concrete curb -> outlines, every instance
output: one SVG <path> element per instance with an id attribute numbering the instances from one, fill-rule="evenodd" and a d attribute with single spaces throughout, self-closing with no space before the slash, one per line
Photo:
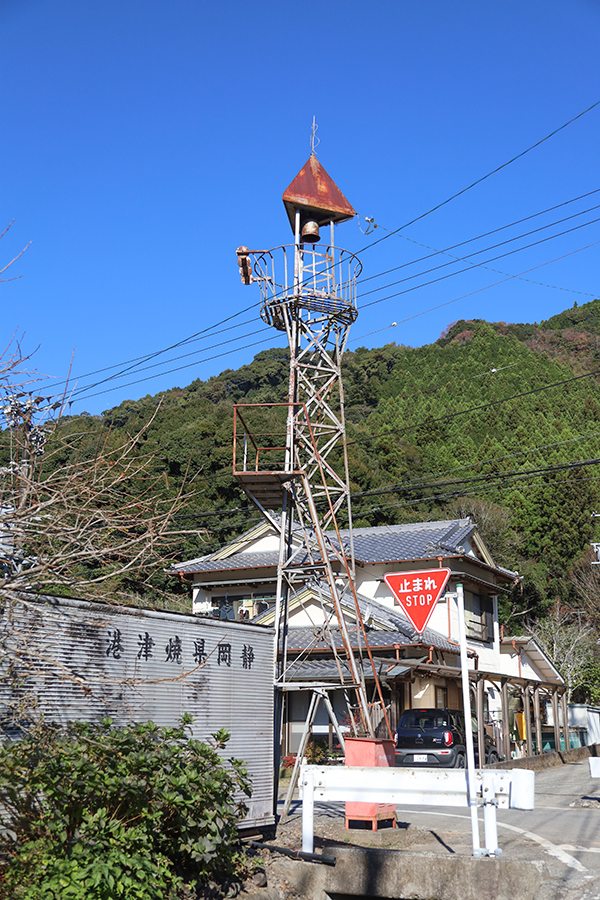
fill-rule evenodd
<path id="1" fill-rule="evenodd" d="M 580 761 L 587 758 L 600 756 L 600 744 L 593 744 L 588 746 L 577 748 L 567 751 L 562 751 L 547 753 L 537 756 L 506 760 L 486 767 L 496 769 L 509 769 L 522 768 L 537 771 Z"/>
<path id="2" fill-rule="evenodd" d="M 304 863 L 286 859 L 284 864 L 285 878 L 303 898 L 310 900 L 328 900 L 333 895 L 393 898 L 417 898 L 421 900 L 480 900 L 485 897 L 495 900 L 532 900 L 542 881 L 544 866 L 534 862 L 499 858 L 447 857 L 429 854 L 351 847 L 335 847 L 337 862 L 334 868 Z"/>

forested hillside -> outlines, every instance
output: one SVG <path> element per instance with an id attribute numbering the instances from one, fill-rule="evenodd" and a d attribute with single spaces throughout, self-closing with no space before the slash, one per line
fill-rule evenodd
<path id="1" fill-rule="evenodd" d="M 344 368 L 347 427 L 355 525 L 377 525 L 470 514 L 478 523 L 498 562 L 526 576 L 501 613 L 513 631 L 522 631 L 525 624 L 545 615 L 558 598 L 568 609 L 583 609 L 595 624 L 597 587 L 588 543 L 600 535 L 593 513 L 600 510 L 600 405 L 597 388 L 600 365 L 600 299 L 536 324 L 488 323 L 483 320 L 453 322 L 435 343 L 415 349 L 391 344 L 372 350 L 361 348 L 346 353 Z M 287 387 L 288 354 L 280 349 L 260 352 L 248 366 L 108 410 L 102 418 L 79 416 L 66 419 L 61 428 L 89 433 L 91 444 L 98 431 L 108 428 L 112 438 L 125 430 L 130 433 L 156 415 L 140 439 L 140 450 L 152 454 L 156 495 L 173 495 L 185 481 L 189 498 L 180 514 L 182 524 L 194 531 L 180 548 L 181 559 L 207 553 L 247 528 L 258 517 L 231 476 L 233 403 L 284 401 Z"/>
<path id="2" fill-rule="evenodd" d="M 501 564 L 521 570 L 526 564 L 542 597 L 566 590 L 564 575 L 581 558 L 594 534 L 593 510 L 600 509 L 598 473 L 594 460 L 599 456 L 600 418 L 596 370 L 600 365 L 600 299 L 536 325 L 490 324 L 482 320 L 454 323 L 434 344 L 415 349 L 391 344 L 375 350 L 359 349 L 346 354 L 344 370 L 349 449 L 355 522 L 363 526 L 447 516 L 472 508 Z M 270 350 L 259 353 L 251 364 L 213 378 L 117 407 L 104 414 L 105 425 L 131 429 L 150 418 L 160 401 L 160 409 L 144 440 L 165 470 L 165 490 L 174 490 L 184 476 L 192 479 L 194 496 L 185 512 L 198 524 L 199 538 L 188 542 L 184 554 L 205 553 L 247 526 L 248 514 L 234 511 L 248 503 L 231 476 L 232 406 L 241 402 L 270 402 L 286 399 L 288 352 Z"/>

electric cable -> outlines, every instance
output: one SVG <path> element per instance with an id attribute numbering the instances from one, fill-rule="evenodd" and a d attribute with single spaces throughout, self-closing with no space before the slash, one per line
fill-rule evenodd
<path id="1" fill-rule="evenodd" d="M 378 512 L 384 509 L 389 509 L 402 506 L 415 506 L 421 503 L 436 502 L 470 496 L 478 497 L 483 494 L 502 491 L 516 488 L 520 490 L 529 487 L 551 486 L 556 485 L 562 486 L 571 483 L 587 481 L 600 481 L 600 476 L 587 476 L 582 478 L 560 479 L 549 482 L 543 482 L 537 481 L 524 484 L 504 486 L 500 483 L 493 484 L 487 487 L 479 489 L 474 496 L 470 490 L 464 491 L 457 491 L 418 498 L 413 498 L 402 501 L 374 506 L 367 510 L 357 513 L 357 518 L 365 517 L 372 513 Z"/>
<path id="2" fill-rule="evenodd" d="M 214 331 L 210 334 L 206 333 L 227 321 L 233 317 L 227 317 L 229 318 L 218 322 L 201 332 L 196 333 L 185 338 L 170 347 L 163 348 L 145 355 L 127 360 L 80 375 L 72 376 L 67 380 L 56 382 L 52 385 L 53 388 L 68 384 L 68 381 L 77 381 L 84 378 L 91 377 L 131 363 L 140 362 L 144 362 L 179 346 L 183 346 L 194 341 L 202 340 L 220 333 L 226 332 L 242 326 L 255 323 L 257 319 L 249 319 L 228 327 Z M 244 312 L 254 307 L 249 307 L 240 312 Z"/>
<path id="3" fill-rule="evenodd" d="M 210 347 L 203 350 L 190 351 L 189 353 L 174 357 L 168 360 L 169 363 L 192 356 L 196 356 L 207 349 L 211 349 L 215 348 L 239 341 L 241 338 L 245 339 L 271 330 L 267 328 L 261 328 L 255 331 L 211 345 Z M 75 398 L 80 394 L 88 391 L 95 386 L 99 386 L 100 382 L 94 385 L 86 386 L 74 390 L 71 395 L 71 399 Z M 148 366 L 136 367 L 135 374 L 152 369 L 165 363 L 156 363 Z M 126 377 L 126 374 L 112 375 L 110 380 L 114 380 Z M 163 374 L 167 374 L 167 372 L 162 372 L 150 377 L 158 377 Z"/>
<path id="4" fill-rule="evenodd" d="M 566 128 L 600 104 L 600 100 L 598 100 L 559 127 L 504 163 L 477 179 L 467 186 L 440 203 L 376 241 L 372 242 L 361 250 L 357 251 L 360 253 L 378 244 L 441 208 L 468 191 L 521 158 Z M 180 341 L 169 347 L 143 358 L 146 362 L 153 357 L 181 345 Z M 232 315 L 222 322 L 228 321 L 255 307 L 258 304 L 253 304 L 247 308 Z M 139 361 L 143 357 L 140 357 L 133 361 Z M 198 335 L 203 333 L 202 331 L 195 334 Z"/>
<path id="5" fill-rule="evenodd" d="M 442 254 L 493 235 L 561 208 L 600 192 L 600 188 L 598 188 L 532 214 L 491 230 L 449 246 L 440 251 L 429 247 L 433 252 L 376 274 L 360 278 L 357 283 L 362 284 L 374 279 L 391 273 L 431 258 L 437 255 Z M 400 235 L 406 240 L 419 243 L 404 235 Z"/>
<path id="6" fill-rule="evenodd" d="M 403 486 L 396 486 L 358 493 L 352 495 L 353 501 L 358 500 L 362 497 L 370 497 L 376 495 L 382 495 L 390 493 L 398 493 L 448 487 L 455 487 L 461 485 L 473 485 L 492 480 L 496 478 L 504 480 L 515 479 L 537 475 L 549 474 L 560 471 L 600 464 L 600 456 L 590 459 L 573 461 L 538 467 L 534 469 L 516 469 L 506 472 L 486 473 L 465 478 L 431 483 L 420 483 Z"/>
<path id="7" fill-rule="evenodd" d="M 465 298 L 489 289 L 521 275 L 568 257 L 597 245 L 599 241 L 575 250 L 554 259 L 547 261 L 518 274 L 509 276 L 497 282 L 487 285 L 456 298 L 415 314 L 402 320 L 403 323 L 433 310 L 444 307 Z M 269 342 L 269 337 L 261 341 L 255 342 L 224 353 L 215 355 L 186 365 L 158 373 L 161 376 L 192 367 L 200 362 L 204 362 L 230 354 L 250 347 Z M 91 389 L 86 387 L 79 389 L 78 395 L 85 399 L 144 382 L 159 376 L 153 375 L 100 391 L 91 394 L 87 392 Z M 435 282 L 429 282 L 425 284 L 413 286 L 395 294 L 372 301 L 365 305 L 368 307 L 400 295 L 407 293 Z M 449 273 L 433 281 L 440 281 L 452 276 L 460 273 Z M 504 255 L 509 255 L 519 250 L 513 250 Z M 114 380 L 116 376 L 112 376 L 105 381 Z M 280 335 L 273 335 L 273 340 Z M 551 238 L 546 238 L 541 243 Z M 581 225 L 576 228 L 585 227 Z"/>
<path id="8" fill-rule="evenodd" d="M 365 297 L 380 290 L 385 290 L 390 287 L 395 286 L 453 265 L 457 262 L 467 262 L 473 257 L 498 248 L 558 225 L 600 208 L 600 203 L 587 209 L 515 236 L 476 251 L 464 257 L 456 257 L 449 261 L 387 284 L 362 293 L 361 297 Z M 579 229 L 598 222 L 600 218 L 596 218 L 573 228 L 548 236 L 542 240 L 517 248 L 512 252 L 521 252 L 542 243 L 565 235 Z M 512 253 L 505 253 L 489 259 L 482 263 L 472 264 L 486 269 L 486 264 L 503 258 Z M 461 272 L 470 271 L 464 268 Z"/>
<path id="9" fill-rule="evenodd" d="M 391 431 L 387 431 L 386 435 L 392 434 L 399 435 L 404 434 L 422 427 L 437 423 L 443 421 L 448 421 L 468 413 L 477 412 L 498 406 L 516 399 L 537 394 L 549 389 L 580 381 L 594 376 L 600 374 L 600 369 L 596 369 L 591 372 L 575 376 L 525 391 L 503 398 L 451 413 L 438 417 L 429 419 L 419 423 Z M 359 438 L 347 443 L 347 447 L 360 442 Z"/>
<path id="10" fill-rule="evenodd" d="M 455 272 L 449 273 L 426 282 L 418 284 L 406 289 L 369 302 L 361 305 L 361 310 L 385 301 L 437 283 L 468 271 L 473 271 L 469 267 Z M 573 228 L 559 234 L 549 236 L 524 247 L 519 247 L 491 259 L 490 262 L 522 251 L 556 238 L 596 223 L 600 221 L 600 217 L 587 223 L 583 223 Z M 563 259 L 577 252 L 596 246 L 598 241 L 576 250 L 565 254 L 521 272 L 514 275 L 509 275 L 504 279 L 489 286 L 494 286 L 502 283 L 507 280 L 513 280 L 521 276 L 544 266 Z M 398 284 L 411 279 L 404 279 L 395 283 Z M 467 294 L 462 297 L 471 296 Z M 428 274 L 425 272 L 419 274 Z M 440 304 L 443 306 L 449 304 Z"/>
<path id="11" fill-rule="evenodd" d="M 447 469 L 442 472 L 431 473 L 419 476 L 420 480 L 424 487 L 435 486 L 436 481 L 425 481 L 425 479 L 439 479 L 453 472 L 470 470 L 516 458 L 523 455 L 535 453 L 594 437 L 600 436 L 600 430 L 543 445 L 527 448 L 502 455 L 498 457 L 494 457 Z M 385 486 L 384 490 L 388 488 L 402 490 L 405 486 L 412 487 L 417 479 L 413 478 L 405 482 L 398 482 L 390 486 Z M 372 489 L 372 491 L 359 492 L 351 495 L 353 498 L 369 494 L 377 494 L 380 489 Z"/>
<path id="12" fill-rule="evenodd" d="M 79 399 L 84 400 L 97 396 L 103 395 L 122 388 L 145 382 L 159 376 L 170 374 L 187 369 L 198 364 L 198 360 L 194 362 L 158 373 L 157 375 L 149 376 L 122 384 L 93 393 L 86 393 Z M 267 343 L 281 336 L 279 335 L 273 335 L 272 337 L 261 340 L 208 357 L 199 362 L 205 362 L 226 356 L 236 352 Z"/>
<path id="13" fill-rule="evenodd" d="M 358 253 L 364 252 L 379 244 L 408 227 L 423 219 L 451 202 L 526 155 L 588 113 L 600 104 L 600 99 L 524 150 L 507 161 L 471 183 L 467 186 L 408 222 L 362 248 Z"/>
<path id="14" fill-rule="evenodd" d="M 99 374 L 105 371 L 109 371 L 122 365 L 127 365 L 127 363 L 136 363 L 149 361 L 151 359 L 170 351 L 170 350 L 197 340 L 202 340 L 211 335 L 210 332 L 215 334 L 238 327 L 246 324 L 250 324 L 253 320 L 247 320 L 243 323 L 239 323 L 227 329 L 221 329 L 219 332 L 214 330 L 219 326 L 254 308 L 258 305 L 258 301 L 249 306 L 231 315 L 209 327 L 193 334 L 167 347 L 158 350 L 146 355 L 129 360 L 124 363 L 119 363 L 109 367 L 105 367 L 82 376 L 77 376 L 77 378 L 84 378 L 94 374 Z M 560 208 L 571 203 L 592 195 L 598 192 L 600 189 L 596 189 L 596 190 L 588 192 L 577 197 L 548 208 L 547 209 L 503 226 L 490 232 L 485 233 L 476 237 L 452 246 L 443 251 L 437 251 L 421 259 L 426 259 L 439 254 L 439 253 L 443 254 L 449 250 L 480 239 L 481 238 L 521 223 L 528 220 L 539 216 L 555 209 Z M 108 378 L 90 385 L 83 386 L 86 390 L 90 390 L 102 383 L 122 377 L 135 366 L 132 365 L 118 373 L 113 375 Z M 370 280 L 384 274 L 386 274 L 399 268 L 401 268 L 413 264 L 421 260 L 415 260 L 386 271 L 382 273 L 378 273 L 365 279 L 361 279 L 359 283 Z M 566 218 L 572 218 L 575 216 L 570 216 L 545 226 L 543 228 L 551 227 L 554 225 L 566 220 Z M 517 240 L 524 236 L 525 236 L 534 232 L 527 232 L 522 235 L 510 239 L 510 241 Z M 563 290 L 570 290 L 565 288 L 558 288 L 553 285 L 543 285 L 550 287 Z M 64 381 L 55 383 L 54 387 L 65 383 Z M 583 211 L 574 215 L 580 215 L 586 213 Z M 490 249 L 500 245 L 500 244 L 487 248 Z M 476 252 L 478 253 L 485 252 L 485 250 L 481 250 Z M 591 207 L 589 211 L 598 207 Z M 426 270 L 428 272 L 434 269 Z M 585 292 L 576 292 L 580 294 Z M 528 248 L 520 248 L 524 250 Z M 418 275 L 411 277 L 419 277 Z M 395 284 L 401 282 L 393 282 Z M 383 290 L 386 288 L 381 288 L 379 289 Z M 459 273 L 451 273 L 454 274 L 461 274 Z M 465 257 L 466 260 L 469 257 Z M 412 239 L 406 238 L 408 240 Z"/>

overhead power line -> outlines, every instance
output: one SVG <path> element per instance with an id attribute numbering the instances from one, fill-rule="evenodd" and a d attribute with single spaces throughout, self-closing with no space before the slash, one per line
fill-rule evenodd
<path id="1" fill-rule="evenodd" d="M 393 502 L 394 503 L 380 504 L 359 512 L 356 517 L 363 518 L 385 509 L 408 506 L 415 506 L 421 503 L 445 501 L 473 495 L 470 489 L 465 491 L 459 490 Z M 539 481 L 516 485 L 505 485 L 500 481 L 477 490 L 477 497 L 487 493 L 500 492 L 514 487 L 520 490 L 531 487 L 540 487 Z M 562 487 L 566 484 L 595 481 L 600 481 L 600 476 L 587 476 L 580 478 L 560 479 L 543 483 L 543 487 L 551 487 L 556 484 Z"/>
<path id="2" fill-rule="evenodd" d="M 511 275 L 502 280 L 483 287 L 429 309 L 400 320 L 404 322 L 439 308 L 449 305 L 467 297 L 499 285 L 520 275 L 526 274 L 533 271 L 596 245 L 599 241 L 592 244 L 582 247 L 556 258 L 540 264 L 515 275 Z M 225 356 L 235 352 L 275 340 L 277 336 L 245 345 L 223 353 L 210 356 L 198 361 L 157 373 L 161 376 L 186 369 L 196 365 L 200 362 L 204 362 Z M 158 376 L 154 375 L 131 381 L 121 385 L 93 393 L 88 393 L 92 388 L 99 385 L 84 386 L 76 392 L 75 399 L 81 398 L 85 399 L 137 384 L 153 379 Z M 415 285 L 404 290 L 373 301 L 365 306 L 368 307 L 403 294 L 408 293 L 430 284 L 444 280 L 462 272 L 447 274 L 424 284 Z M 105 379 L 103 383 L 121 377 L 121 375 L 113 375 Z M 507 252 L 504 256 L 517 252 L 522 248 L 517 248 Z M 551 236 L 535 243 L 542 243 L 555 236 Z M 567 231 L 571 232 L 585 226 L 581 225 Z M 212 349 L 208 346 L 207 350 Z"/>
<path id="3" fill-rule="evenodd" d="M 375 241 L 368 244 L 357 252 L 361 253 L 379 244 L 408 227 L 423 219 L 451 202 L 526 155 L 547 141 L 595 108 L 600 104 L 600 99 L 527 148 L 479 178 L 441 202 Z"/>
<path id="4" fill-rule="evenodd" d="M 451 261 L 442 263 L 436 266 L 421 271 L 415 275 L 409 275 L 404 278 L 389 283 L 362 293 L 363 298 L 380 290 L 385 290 L 391 287 L 453 265 L 457 262 L 468 262 L 474 257 L 514 242 L 575 218 L 586 213 L 600 209 L 600 204 L 598 204 L 563 218 L 510 238 L 503 241 L 478 250 L 464 257 L 453 257 Z M 596 218 L 558 233 L 550 235 L 541 240 L 516 248 L 511 251 L 491 258 L 482 263 L 470 263 L 470 265 L 486 268 L 488 263 L 522 251 L 570 233 L 598 222 L 600 218 Z M 469 269 L 463 269 L 455 274 L 461 274 Z"/>
<path id="5" fill-rule="evenodd" d="M 417 289 L 435 284 L 447 279 L 471 270 L 472 269 L 466 268 L 437 277 L 428 281 L 384 297 L 374 300 L 362 305 L 363 309 L 405 294 Z M 600 217 L 577 226 L 555 235 L 551 235 L 530 244 L 524 247 L 515 248 L 485 262 L 491 262 L 514 254 L 552 240 L 557 237 L 560 237 L 600 221 Z M 563 259 L 596 245 L 598 242 L 593 243 L 577 249 L 577 250 L 567 253 L 548 261 L 513 275 L 508 275 L 504 280 L 495 284 L 500 284 L 507 280 L 513 280 L 521 276 L 544 266 Z M 456 299 L 462 299 L 472 294 L 467 294 L 462 297 Z M 482 290 L 495 285 L 490 285 L 480 290 Z M 441 306 L 448 305 L 448 303 L 439 305 Z M 425 272 L 419 274 L 428 274 Z"/>
<path id="6" fill-rule="evenodd" d="M 102 383 L 121 377 L 137 366 L 131 365 L 137 363 L 144 363 L 167 353 L 171 350 L 198 341 L 205 340 L 220 333 L 251 324 L 254 320 L 248 319 L 225 328 L 219 327 L 256 307 L 258 301 L 200 331 L 194 333 L 172 344 L 147 354 L 76 376 L 70 380 L 75 381 L 114 370 L 122 366 L 129 366 L 120 373 L 116 373 L 101 381 L 85 386 L 86 390 L 90 390 Z M 422 257 L 358 280 L 361 284 L 390 273 L 469 244 L 566 206 L 596 194 L 600 192 L 600 188 L 585 193 L 497 228 L 461 242 L 453 244 L 441 251 L 436 250 Z M 65 380 L 54 383 L 54 388 L 65 384 Z M 521 235 L 511 240 L 515 240 L 525 235 Z M 558 224 L 563 219 L 551 224 Z"/>
<path id="7" fill-rule="evenodd" d="M 365 246 L 359 253 L 378 244 L 412 224 L 424 218 L 431 213 L 449 203 L 469 190 L 524 156 L 577 120 L 600 104 L 599 100 L 541 139 L 523 151 L 470 184 L 450 197 L 420 215 L 379 239 Z M 114 375 L 88 386 L 85 390 L 88 396 L 95 396 L 98 394 L 90 395 L 88 391 L 107 381 L 123 376 L 139 362 L 146 362 L 155 357 L 176 348 L 202 334 L 213 329 L 214 325 L 167 347 L 154 352 L 146 356 L 135 358 L 124 365 L 129 366 Z M 252 305 L 231 315 L 218 324 L 229 321 L 234 318 L 255 307 L 257 303 Z M 126 386 L 140 382 L 129 382 Z M 169 370 L 161 374 L 171 374 Z"/>
<path id="8" fill-rule="evenodd" d="M 598 188 L 557 204 L 504 225 L 451 245 L 441 250 L 434 250 L 430 253 L 417 259 L 406 262 L 376 274 L 360 278 L 358 283 L 363 284 L 369 281 L 426 260 L 438 255 L 451 251 L 491 236 L 561 208 L 596 194 L 600 192 L 600 188 Z M 413 240 L 405 236 L 400 235 L 407 240 Z"/>
<path id="9" fill-rule="evenodd" d="M 600 368 L 591 372 L 558 381 L 525 391 L 503 398 L 437 417 L 428 419 L 419 423 L 390 431 L 386 431 L 384 435 L 399 435 L 441 422 L 451 420 L 463 415 L 496 407 L 514 400 L 540 393 L 549 389 L 580 381 L 600 374 Z M 348 442 L 348 445 L 360 443 L 360 438 Z M 378 436 L 368 436 L 372 439 Z"/>

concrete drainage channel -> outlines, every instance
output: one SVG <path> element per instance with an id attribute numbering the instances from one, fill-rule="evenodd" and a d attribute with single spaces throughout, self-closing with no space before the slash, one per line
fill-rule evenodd
<path id="1" fill-rule="evenodd" d="M 527 900 L 533 900 L 542 882 L 544 867 L 533 862 L 498 858 L 478 858 L 436 857 L 419 853 L 394 851 L 355 847 L 335 847 L 336 864 L 332 867 L 282 857 L 277 867 L 277 876 L 270 878 L 269 888 L 254 893 L 255 900 L 277 900 L 299 896 L 311 900 L 341 900 L 363 897 L 399 900 Z"/>

